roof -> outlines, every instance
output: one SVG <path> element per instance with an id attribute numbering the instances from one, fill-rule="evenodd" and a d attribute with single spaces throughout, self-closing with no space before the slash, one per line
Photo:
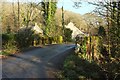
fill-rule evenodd
<path id="1" fill-rule="evenodd" d="M 33 29 L 36 33 L 40 33 L 43 34 L 43 30 L 36 24 L 38 23 L 35 23 L 35 26 L 32 26 L 32 31 Z"/>
<path id="2" fill-rule="evenodd" d="M 35 33 L 39 34 L 43 34 L 43 31 L 37 24 L 36 22 L 34 26 L 28 26 L 27 30 L 28 29 L 30 28 L 35 31 Z M 21 30 L 25 30 L 26 29 L 25 25 L 24 27 L 21 27 Z"/>
<path id="3" fill-rule="evenodd" d="M 65 25 L 65 27 L 71 29 L 73 31 L 72 35 L 72 39 L 74 39 L 79 33 L 79 35 L 82 34 L 83 36 L 84 33 L 75 26 L 74 25 L 71 21 L 68 25 Z"/>

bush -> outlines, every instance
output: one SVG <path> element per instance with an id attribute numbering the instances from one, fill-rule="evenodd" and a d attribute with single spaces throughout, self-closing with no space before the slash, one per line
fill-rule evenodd
<path id="1" fill-rule="evenodd" d="M 103 78 L 104 74 L 101 72 L 101 68 L 94 62 L 91 62 L 91 63 L 88 61 L 84 59 L 82 59 L 79 57 L 75 55 L 72 55 L 68 57 L 65 61 L 63 67 L 63 71 L 62 76 L 67 79 L 71 79 L 72 78 L 76 79 L 80 78 L 81 80 L 81 78 L 88 79 L 98 79 L 96 80 Z"/>
<path id="2" fill-rule="evenodd" d="M 49 43 L 50 44 L 52 44 L 53 40 L 53 37 L 48 37 Z"/>
<path id="3" fill-rule="evenodd" d="M 0 55 L 8 55 L 10 54 L 4 51 L 2 51 L 1 50 Z"/>
<path id="4" fill-rule="evenodd" d="M 41 39 L 41 35 L 39 34 L 33 34 L 33 36 L 35 43 L 32 44 L 34 45 L 40 45 Z"/>
<path id="5" fill-rule="evenodd" d="M 103 26 L 99 26 L 98 33 L 99 36 L 105 37 L 106 35 L 106 34 L 105 30 Z"/>
<path id="6" fill-rule="evenodd" d="M 43 35 L 40 39 L 41 39 L 41 44 L 45 45 L 45 39 Z"/>
<path id="7" fill-rule="evenodd" d="M 72 41 L 72 30 L 68 29 L 70 28 L 65 28 L 64 33 L 64 41 L 67 42 L 67 41 L 70 42 Z"/>
<path id="8" fill-rule="evenodd" d="M 34 37 L 34 31 L 30 29 L 32 28 L 26 28 L 28 29 L 23 29 L 18 31 L 16 34 L 15 38 L 17 43 L 17 46 L 20 48 L 28 47 L 33 45 Z"/>
<path id="9" fill-rule="evenodd" d="M 12 42 L 12 44 L 15 40 L 14 39 L 14 34 L 12 33 L 9 34 L 5 33 L 3 34 L 2 35 L 2 45 L 5 45 Z"/>
<path id="10" fill-rule="evenodd" d="M 9 36 L 6 34 L 2 34 L 2 45 L 3 45 L 7 44 L 9 40 Z"/>
<path id="11" fill-rule="evenodd" d="M 15 38 L 15 34 L 11 33 L 7 34 L 9 33 L 4 33 L 6 34 L 2 34 L 2 44 L 4 51 L 3 53 L 8 53 L 12 54 L 16 52 L 18 50 L 16 46 Z"/>
<path id="12" fill-rule="evenodd" d="M 58 43 L 60 43 L 60 45 L 63 41 L 63 37 L 62 36 L 58 36 Z"/>

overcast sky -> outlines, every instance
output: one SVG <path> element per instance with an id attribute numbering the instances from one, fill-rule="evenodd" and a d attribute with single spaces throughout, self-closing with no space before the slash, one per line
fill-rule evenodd
<path id="1" fill-rule="evenodd" d="M 89 12 L 93 11 L 95 8 L 96 7 L 92 5 L 87 3 L 86 1 L 95 1 L 93 0 L 82 0 L 82 4 L 80 6 L 82 7 L 77 8 L 77 9 L 72 6 L 74 6 L 73 1 L 80 1 L 78 0 L 58 0 L 58 2 L 57 7 L 60 8 L 63 6 L 65 10 L 67 10 L 77 13 L 82 14 L 82 15 Z M 28 2 L 30 1 L 35 2 L 39 2 L 43 0 L 19 0 L 21 2 Z M 12 1 L 16 2 L 19 1 L 17 0 L 6 0 L 8 2 L 14 2 Z M 102 0 L 97 0 L 100 1 Z M 54 1 L 55 1 L 56 0 L 54 0 Z M 4 1 L 5 1 L 5 0 L 4 0 Z"/>

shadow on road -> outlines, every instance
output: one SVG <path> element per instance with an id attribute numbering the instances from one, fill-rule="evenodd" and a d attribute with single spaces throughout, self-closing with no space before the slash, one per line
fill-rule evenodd
<path id="1" fill-rule="evenodd" d="M 38 49 L 33 51 L 33 54 L 32 52 L 28 55 L 29 54 L 14 55 L 14 54 L 9 56 L 11 57 L 9 59 L 5 59 L 2 64 L 3 70 L 2 69 L 3 74 L 2 72 L 2 77 L 5 78 L 7 77 L 11 79 L 12 78 L 35 78 L 35 80 L 38 78 L 55 78 L 55 74 L 54 73 L 60 69 L 65 58 L 72 53 L 73 53 L 74 49 L 74 48 L 73 44 L 72 46 L 61 46 L 56 45 L 51 47 L 50 48 L 54 50 L 54 51 L 50 52 L 49 56 L 53 52 L 55 53 L 53 55 L 48 58 L 49 57 L 45 57 L 49 59 L 42 59 L 41 54 L 38 52 L 36 51 L 43 51 L 45 54 L 45 50 L 44 48 L 42 49 Z M 46 54 L 45 55 L 49 53 L 49 50 L 51 51 L 48 45 L 46 52 Z M 58 50 L 63 49 L 65 48 L 66 47 L 66 49 L 62 51 L 58 51 L 58 53 L 56 53 L 56 49 Z M 34 53 L 35 52 L 37 53 Z"/>

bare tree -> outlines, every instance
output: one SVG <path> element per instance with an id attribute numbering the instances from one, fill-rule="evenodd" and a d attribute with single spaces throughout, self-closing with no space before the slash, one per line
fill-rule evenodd
<path id="1" fill-rule="evenodd" d="M 19 0 L 18 1 L 18 24 L 17 31 L 19 29 L 20 25 L 20 4 Z"/>

